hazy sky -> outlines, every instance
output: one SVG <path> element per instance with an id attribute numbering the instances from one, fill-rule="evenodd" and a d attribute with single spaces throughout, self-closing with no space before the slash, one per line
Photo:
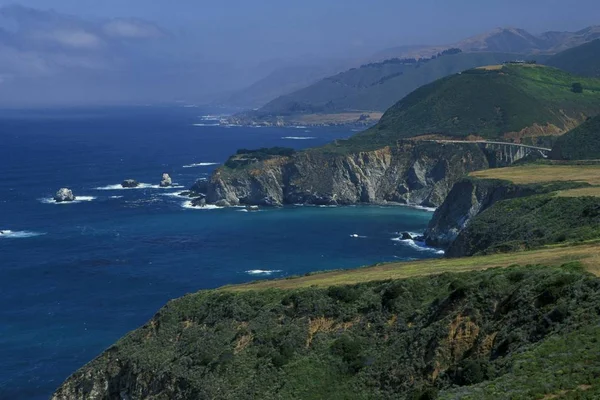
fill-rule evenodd
<path id="1" fill-rule="evenodd" d="M 300 82 L 324 77 L 356 65 L 386 48 L 415 44 L 445 45 L 502 26 L 520 27 L 534 33 L 550 30 L 576 30 L 600 23 L 599 0 L 506 0 L 493 2 L 482 0 L 210 0 L 0 0 L 0 105 L 45 103 L 64 104 L 103 103 L 112 102 L 203 101 L 221 98 L 273 73 Z M 300 76 L 291 76 L 292 66 Z M 276 83 L 283 87 L 291 82 Z"/>
<path id="2" fill-rule="evenodd" d="M 89 17 L 136 17 L 155 21 L 178 33 L 184 30 L 194 38 L 198 49 L 211 52 L 215 58 L 245 57 L 255 59 L 296 55 L 305 53 L 340 56 L 352 49 L 365 52 L 405 44 L 444 44 L 499 26 L 518 26 L 535 33 L 547 30 L 575 30 L 590 25 L 600 24 L 600 8 L 598 0 L 513 0 L 493 1 L 471 0 L 314 0 L 291 1 L 287 0 L 29 0 L 12 1 L 0 0 L 0 5 L 16 3 L 44 9 L 52 8 L 58 11 Z"/>

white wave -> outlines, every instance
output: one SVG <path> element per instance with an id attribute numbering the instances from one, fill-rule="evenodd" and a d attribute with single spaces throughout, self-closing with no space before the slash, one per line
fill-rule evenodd
<path id="1" fill-rule="evenodd" d="M 246 274 L 255 275 L 271 275 L 274 273 L 279 273 L 283 271 L 279 270 L 249 270 L 244 272 L 248 273 Z"/>
<path id="2" fill-rule="evenodd" d="M 222 209 L 225 207 L 221 207 L 214 205 L 208 204 L 202 207 L 195 207 L 192 205 L 192 201 L 185 201 L 182 205 L 183 208 L 197 210 L 209 210 Z"/>
<path id="3" fill-rule="evenodd" d="M 184 164 L 183 168 L 190 168 L 201 167 L 208 166 L 217 165 L 220 163 L 212 162 L 202 162 L 200 163 L 196 163 L 185 165 Z"/>
<path id="4" fill-rule="evenodd" d="M 307 126 L 299 125 L 297 126 L 293 126 L 290 128 L 301 129 L 307 129 Z"/>
<path id="5" fill-rule="evenodd" d="M 404 204 L 400 206 L 402 206 L 411 208 L 421 210 L 432 212 L 435 212 L 437 208 L 433 207 L 428 207 L 417 205 L 406 204 L 405 206 Z"/>
<path id="6" fill-rule="evenodd" d="M 221 124 L 219 123 L 194 123 L 193 126 L 200 127 L 214 127 L 221 126 Z"/>
<path id="7" fill-rule="evenodd" d="M 210 115 L 206 115 L 199 117 L 203 120 L 219 120 L 225 116 L 226 115 L 212 115 L 208 114 Z"/>
<path id="8" fill-rule="evenodd" d="M 285 136 L 287 137 L 283 137 L 280 139 L 289 140 L 309 140 L 316 139 L 316 137 L 302 136 Z"/>
<path id="9" fill-rule="evenodd" d="M 0 230 L 0 238 L 10 238 L 14 239 L 19 238 L 27 238 L 45 235 L 45 233 L 41 233 L 28 231 L 18 231 L 4 230 Z"/>
<path id="10" fill-rule="evenodd" d="M 116 199 L 123 198 L 123 196 L 110 196 L 111 199 Z"/>
<path id="11" fill-rule="evenodd" d="M 43 198 L 38 200 L 42 202 L 42 203 L 49 204 L 63 205 L 68 204 L 74 204 L 96 200 L 96 197 L 92 196 L 76 196 L 75 200 L 73 201 L 57 202 L 52 198 Z"/>
<path id="12" fill-rule="evenodd" d="M 394 239 L 391 240 L 396 241 L 405 244 L 414 249 L 418 251 L 422 251 L 433 252 L 436 254 L 442 255 L 446 253 L 443 250 L 426 246 L 424 242 L 418 242 L 411 239 L 392 238 Z"/>
<path id="13" fill-rule="evenodd" d="M 335 208 L 339 206 L 335 205 L 320 205 L 317 207 L 324 208 Z"/>
<path id="14" fill-rule="evenodd" d="M 181 192 L 171 192 L 169 193 L 161 193 L 160 196 L 171 197 L 179 198 L 186 197 L 188 196 L 183 196 L 182 197 Z"/>
<path id="15" fill-rule="evenodd" d="M 355 238 L 367 238 L 367 236 L 363 236 L 356 234 L 351 234 L 350 237 Z"/>
<path id="16" fill-rule="evenodd" d="M 156 185 L 144 183 L 140 183 L 137 187 L 129 188 L 125 188 L 120 184 L 116 184 L 93 188 L 96 190 L 124 190 L 147 189 L 163 189 L 161 190 L 170 189 L 180 189 L 185 187 L 177 184 L 173 184 L 172 186 L 164 187 L 159 186 L 161 185 Z"/>

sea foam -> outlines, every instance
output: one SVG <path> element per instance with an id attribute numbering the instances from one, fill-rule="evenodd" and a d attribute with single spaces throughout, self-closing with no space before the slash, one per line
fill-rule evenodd
<path id="1" fill-rule="evenodd" d="M 185 165 L 184 164 L 183 168 L 188 168 L 203 167 L 208 166 L 217 165 L 220 163 L 212 162 L 202 162 L 200 163 L 196 163 Z"/>
<path id="2" fill-rule="evenodd" d="M 192 206 L 192 201 L 185 201 L 182 205 L 183 208 L 197 210 L 209 210 L 222 209 L 226 207 L 221 207 L 214 205 L 208 204 L 202 207 L 196 207 Z"/>
<path id="3" fill-rule="evenodd" d="M 161 190 L 170 189 L 180 189 L 185 187 L 175 184 L 171 185 L 173 186 L 161 187 L 160 185 L 156 185 L 144 183 L 140 183 L 137 187 L 128 188 L 124 188 L 121 184 L 116 184 L 99 187 L 96 187 L 95 190 L 124 190 L 147 189 L 163 189 Z M 79 196 L 76 197 L 79 199 Z"/>
<path id="4" fill-rule="evenodd" d="M 74 204 L 96 200 L 96 197 L 92 196 L 76 196 L 75 200 L 73 201 L 57 202 L 52 197 L 39 199 L 40 202 L 47 204 L 65 205 L 66 204 Z"/>
<path id="5" fill-rule="evenodd" d="M 251 270 L 245 271 L 247 274 L 252 275 L 267 275 L 265 276 L 271 275 L 275 273 L 279 273 L 283 271 L 279 270 L 260 270 L 256 269 L 258 270 Z"/>
<path id="6" fill-rule="evenodd" d="M 287 137 L 282 137 L 282 139 L 287 140 L 309 140 L 316 139 L 316 137 L 306 136 L 285 136 Z"/>
<path id="7" fill-rule="evenodd" d="M 18 231 L 4 230 L 0 230 L 0 239 L 5 238 L 9 239 L 26 238 L 34 237 L 38 236 L 45 235 L 45 233 L 41 233 L 29 231 Z"/>
<path id="8" fill-rule="evenodd" d="M 432 252 L 436 254 L 442 255 L 446 253 L 443 250 L 426 246 L 424 242 L 419 242 L 412 239 L 393 238 L 392 240 L 395 241 L 402 243 L 418 251 L 428 252 Z"/>

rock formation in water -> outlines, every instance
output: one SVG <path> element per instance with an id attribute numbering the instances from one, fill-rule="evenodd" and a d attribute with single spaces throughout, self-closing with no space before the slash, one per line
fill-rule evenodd
<path id="1" fill-rule="evenodd" d="M 76 198 L 71 190 L 67 188 L 62 188 L 58 190 L 54 196 L 54 200 L 57 202 L 71 202 L 75 200 Z"/>
<path id="2" fill-rule="evenodd" d="M 136 180 L 132 179 L 125 179 L 121 184 L 122 187 L 125 188 L 135 188 L 139 186 L 139 184 Z"/>
<path id="3" fill-rule="evenodd" d="M 172 186 L 172 180 L 168 173 L 163 173 L 161 182 L 160 183 L 160 187 L 168 187 Z"/>

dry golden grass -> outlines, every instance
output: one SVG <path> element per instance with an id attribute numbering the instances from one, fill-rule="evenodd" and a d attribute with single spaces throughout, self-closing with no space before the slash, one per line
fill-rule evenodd
<path id="1" fill-rule="evenodd" d="M 226 286 L 220 290 L 242 291 L 274 288 L 283 289 L 291 289 L 315 286 L 322 287 L 392 279 L 404 279 L 414 277 L 432 275 L 448 272 L 463 272 L 515 265 L 536 265 L 559 266 L 566 263 L 575 261 L 580 262 L 591 272 L 600 277 L 600 242 L 574 246 L 555 246 L 531 251 L 452 259 L 438 259 L 421 261 L 383 264 L 374 266 L 349 270 L 328 272 L 288 279 L 263 281 L 235 286 Z"/>
<path id="2" fill-rule="evenodd" d="M 479 178 L 507 180 L 517 184 L 541 183 L 546 182 L 567 181 L 586 182 L 592 185 L 600 185 L 600 165 L 526 165 L 524 166 L 512 167 L 484 170 L 471 173 L 471 176 Z"/>
<path id="3" fill-rule="evenodd" d="M 557 194 L 558 196 L 563 197 L 586 197 L 584 196 L 600 197 L 600 187 L 596 186 L 594 187 L 590 187 L 560 191 Z"/>
<path id="4" fill-rule="evenodd" d="M 475 69 L 488 70 L 501 70 L 503 67 L 502 63 L 497 65 L 491 65 L 478 67 Z"/>
<path id="5" fill-rule="evenodd" d="M 369 118 L 373 121 L 377 121 L 382 117 L 383 113 L 379 112 L 348 112 L 346 113 L 320 114 L 309 114 L 293 117 L 291 122 L 301 125 L 329 124 L 352 123 L 358 120 L 363 115 L 369 115 Z"/>

